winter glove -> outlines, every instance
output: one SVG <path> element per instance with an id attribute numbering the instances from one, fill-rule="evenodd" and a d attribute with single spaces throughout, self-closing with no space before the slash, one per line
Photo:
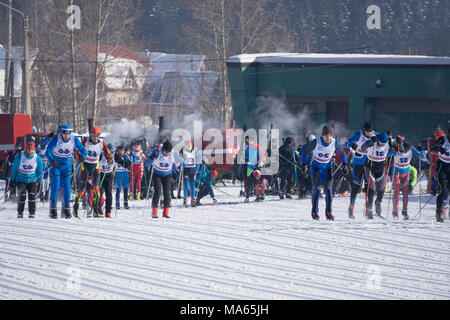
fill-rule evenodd
<path id="1" fill-rule="evenodd" d="M 53 132 L 51 132 L 48 136 L 49 139 L 52 139 L 54 137 L 55 133 Z"/>
<path id="2" fill-rule="evenodd" d="M 352 143 L 351 146 L 352 149 L 355 150 L 356 150 L 358 145 L 356 143 Z"/>
<path id="3" fill-rule="evenodd" d="M 419 145 L 418 147 L 417 145 L 417 150 L 420 152 L 423 150 L 421 145 Z"/>
<path id="4" fill-rule="evenodd" d="M 402 142 L 402 138 L 400 137 L 396 137 L 396 141 L 399 146 Z"/>
<path id="5" fill-rule="evenodd" d="M 84 157 L 80 155 L 79 158 L 79 163 L 83 163 L 85 160 L 85 158 Z"/>
<path id="6" fill-rule="evenodd" d="M 52 167 L 54 168 L 58 167 L 58 162 L 57 161 L 53 159 L 51 162 Z"/>
<path id="7" fill-rule="evenodd" d="M 377 137 L 375 134 L 374 136 L 370 136 L 372 137 L 370 138 L 373 144 L 375 144 L 376 143 L 378 138 Z"/>
<path id="8" fill-rule="evenodd" d="M 445 154 L 447 152 L 445 148 L 441 147 L 440 146 L 439 151 L 441 154 Z"/>
<path id="9" fill-rule="evenodd" d="M 342 167 L 343 175 L 346 176 L 349 172 L 349 170 L 347 165 L 345 165 Z"/>

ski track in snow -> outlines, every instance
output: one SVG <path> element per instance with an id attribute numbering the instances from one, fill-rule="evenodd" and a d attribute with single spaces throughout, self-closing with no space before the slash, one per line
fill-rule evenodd
<path id="1" fill-rule="evenodd" d="M 149 201 L 132 201 L 130 210 L 118 210 L 116 219 L 93 219 L 49 220 L 48 215 L 48 204 L 37 203 L 37 218 L 29 221 L 26 210 L 22 221 L 16 218 L 16 204 L 2 202 L 0 206 L 0 299 L 234 299 L 450 299 L 450 221 L 440 224 L 435 222 L 435 198 L 428 204 L 417 217 L 408 221 L 394 220 L 386 211 L 392 208 L 392 196 L 386 193 L 382 205 L 385 221 L 379 218 L 369 221 L 362 217 L 364 197 L 361 193 L 357 201 L 354 221 L 347 218 L 348 197 L 334 197 L 333 202 L 335 221 L 326 221 L 323 213 L 324 199 L 320 199 L 320 221 L 313 221 L 310 214 L 311 199 L 280 200 L 273 196 L 267 196 L 264 203 L 243 203 L 243 198 L 239 197 L 239 186 L 219 187 L 235 197 L 228 197 L 219 191 L 215 191 L 218 201 L 237 201 L 237 204 L 212 205 L 209 196 L 201 201 L 208 205 L 192 208 L 183 208 L 181 200 L 172 200 L 171 219 L 150 219 Z M 411 219 L 419 212 L 419 203 L 423 206 L 430 196 L 410 195 L 409 212 Z"/>

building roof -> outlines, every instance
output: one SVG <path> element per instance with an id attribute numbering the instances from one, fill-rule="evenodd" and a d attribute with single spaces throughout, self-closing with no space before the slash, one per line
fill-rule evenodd
<path id="1" fill-rule="evenodd" d="M 166 71 L 182 72 L 197 71 L 201 71 L 203 65 L 206 58 L 207 57 L 203 55 L 181 54 L 171 54 L 156 52 L 142 52 L 137 54 L 138 56 L 147 61 L 157 70 Z"/>
<path id="2" fill-rule="evenodd" d="M 264 64 L 319 64 L 356 65 L 437 65 L 450 66 L 450 57 L 419 56 L 415 55 L 397 55 L 375 54 L 334 54 L 312 53 L 265 53 L 263 54 L 244 54 L 230 57 L 227 61 L 228 63 L 245 64 L 257 63 Z"/>
<path id="3" fill-rule="evenodd" d="M 125 47 L 117 46 L 101 45 L 99 49 L 99 56 L 98 60 L 101 65 L 103 76 L 103 80 L 108 89 L 115 90 L 119 90 L 125 87 L 127 79 L 130 69 L 139 88 L 142 88 L 147 76 L 148 72 L 155 69 L 152 65 Z M 80 45 L 79 48 L 85 59 L 92 64 L 95 60 L 95 47 L 86 45 Z"/>

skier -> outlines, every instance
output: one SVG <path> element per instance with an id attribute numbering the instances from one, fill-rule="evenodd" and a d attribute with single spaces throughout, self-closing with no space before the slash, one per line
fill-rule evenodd
<path id="1" fill-rule="evenodd" d="M 163 218 L 169 218 L 169 210 L 171 199 L 171 184 L 172 172 L 176 170 L 176 164 L 173 152 L 172 151 L 172 144 L 167 141 L 163 143 L 161 148 L 154 151 L 150 156 L 154 161 L 153 163 L 154 169 L 152 182 L 154 187 L 154 193 L 152 199 L 152 218 L 158 218 L 158 205 L 162 186 L 164 197 Z"/>
<path id="2" fill-rule="evenodd" d="M 55 219 L 57 218 L 57 207 L 58 193 L 61 185 L 63 192 L 63 213 L 61 216 L 67 218 L 71 218 L 70 207 L 71 191 L 70 186 L 71 182 L 73 155 L 74 148 L 81 153 L 79 157 L 81 164 L 87 156 L 87 151 L 83 145 L 77 137 L 73 135 L 71 125 L 61 125 L 58 130 L 58 134 L 54 136 L 48 145 L 45 155 L 52 167 L 50 170 L 50 186 L 51 190 L 50 195 L 50 218 Z"/>
<path id="3" fill-rule="evenodd" d="M 371 137 L 378 134 L 378 132 L 374 131 L 373 126 L 371 122 L 367 122 L 363 124 L 363 129 L 356 132 L 345 144 L 345 148 L 352 148 L 355 152 L 353 157 L 352 172 L 353 178 L 351 184 L 350 205 L 349 203 L 348 214 L 349 218 L 354 219 L 353 210 L 354 212 L 355 203 L 357 195 L 360 192 L 362 183 L 362 179 L 364 175 L 364 170 L 366 159 L 367 150 L 362 150 L 361 146 Z"/>
<path id="4" fill-rule="evenodd" d="M 247 168 L 246 175 L 247 179 L 245 187 L 245 195 L 246 197 L 244 201 L 249 203 L 249 197 L 251 192 L 255 186 L 257 177 L 258 173 L 254 174 L 255 170 L 259 172 L 259 178 L 260 176 L 260 171 L 259 171 L 262 166 L 264 159 L 264 155 L 262 150 L 254 139 L 249 139 L 249 143 L 245 147 L 245 154 L 244 152 L 246 167 Z M 259 200 L 259 197 L 256 198 Z"/>
<path id="5" fill-rule="evenodd" d="M 10 180 L 16 183 L 19 196 L 18 207 L 18 218 L 23 218 L 23 213 L 25 206 L 25 202 L 28 194 L 28 204 L 29 218 L 34 218 L 36 209 L 36 196 L 38 188 L 42 181 L 43 167 L 43 163 L 41 157 L 35 153 L 35 148 L 34 143 L 30 142 L 26 144 L 25 152 L 22 152 L 15 157 L 12 167 Z"/>
<path id="6" fill-rule="evenodd" d="M 299 197 L 300 199 L 306 196 L 307 194 L 312 192 L 312 188 L 310 174 L 309 175 L 310 170 L 310 166 L 312 159 L 312 151 L 307 154 L 302 152 L 308 145 L 313 142 L 316 138 L 312 133 L 306 137 L 306 143 L 298 149 L 299 154 L 301 163 L 299 171 Z"/>
<path id="7" fill-rule="evenodd" d="M 50 188 L 49 179 L 49 173 L 47 169 L 49 164 L 48 165 L 48 160 L 45 155 L 45 153 L 47 149 L 48 144 L 55 134 L 52 131 L 44 140 L 40 142 L 39 146 L 37 148 L 36 153 L 41 157 L 43 164 L 43 168 L 44 174 L 42 178 L 42 182 L 40 185 L 39 191 L 38 192 L 41 202 L 48 201 L 49 199 L 49 186 Z"/>
<path id="8" fill-rule="evenodd" d="M 140 144 L 135 144 L 132 148 L 130 157 L 132 162 L 131 177 L 131 186 L 129 196 L 129 200 L 133 200 L 134 195 L 134 199 L 141 200 L 141 181 L 143 177 L 145 159 L 146 159 L 145 155 Z"/>
<path id="9" fill-rule="evenodd" d="M 113 159 L 108 159 L 104 151 L 102 151 L 99 164 L 100 166 L 100 203 L 99 207 L 100 215 L 102 215 L 101 209 L 103 204 L 103 194 L 105 194 L 105 218 L 111 218 L 112 198 L 112 190 L 114 178 L 114 170 L 115 164 Z M 115 150 L 114 146 L 111 143 L 107 145 L 109 151 L 112 156 L 114 156 Z"/>
<path id="10" fill-rule="evenodd" d="M 392 214 L 394 218 L 398 218 L 399 197 L 400 189 L 400 184 L 402 185 L 403 205 L 402 214 L 405 220 L 409 219 L 407 212 L 409 187 L 410 183 L 410 167 L 412 167 L 410 164 L 413 155 L 419 157 L 423 158 L 424 154 L 413 148 L 406 142 L 404 140 L 401 136 L 397 136 L 396 141 L 393 145 L 394 156 L 393 183 L 394 188 L 393 205 L 393 209 Z"/>
<path id="11" fill-rule="evenodd" d="M 428 179 L 427 193 L 434 195 L 438 192 L 437 173 L 436 175 L 437 169 L 437 163 L 440 156 L 439 152 L 433 152 L 433 150 L 429 150 L 428 154 L 430 162 L 430 173 Z M 445 134 L 443 130 L 442 130 L 440 126 L 436 126 L 433 130 L 433 137 L 431 141 L 430 147 L 431 146 L 437 142 L 440 138 L 445 136 Z"/>
<path id="12" fill-rule="evenodd" d="M 210 169 L 205 165 L 206 169 L 202 170 L 202 174 L 198 176 L 197 182 L 199 179 L 199 190 L 197 196 L 196 205 L 199 206 L 201 205 L 200 200 L 209 193 L 211 198 L 212 198 L 214 204 L 218 203 L 215 197 L 212 185 L 213 179 L 216 179 L 218 174 L 216 170 L 212 170 Z"/>
<path id="13" fill-rule="evenodd" d="M 128 171 L 131 167 L 131 161 L 126 152 L 124 146 L 119 146 L 114 156 L 115 166 L 115 170 L 116 170 L 115 174 L 116 196 L 115 195 L 116 203 L 116 209 L 120 209 L 120 195 L 122 189 L 124 193 L 123 199 L 124 203 L 124 209 L 129 209 L 128 200 L 129 175 Z"/>
<path id="14" fill-rule="evenodd" d="M 295 162 L 293 150 L 295 143 L 294 139 L 291 137 L 285 137 L 283 145 L 279 149 L 280 163 L 279 176 L 281 180 L 280 185 L 280 189 L 279 198 L 282 199 L 292 199 L 290 192 L 292 187 L 294 186 L 294 171 Z"/>
<path id="15" fill-rule="evenodd" d="M 436 170 L 438 185 L 438 194 L 436 202 L 436 222 L 443 222 L 442 212 L 443 210 L 444 202 L 447 202 L 449 194 L 450 178 L 450 144 L 449 140 L 450 134 L 450 126 L 447 131 L 447 135 L 442 136 L 437 139 L 433 144 L 431 148 L 431 152 L 439 152 L 439 155 L 436 166 Z"/>
<path id="16" fill-rule="evenodd" d="M 326 207 L 325 212 L 327 220 L 334 220 L 334 216 L 332 214 L 332 183 L 333 179 L 332 172 L 332 159 L 335 152 L 338 152 L 342 160 L 342 169 L 345 176 L 347 173 L 347 161 L 345 153 L 340 148 L 335 138 L 333 138 L 333 131 L 332 127 L 328 125 L 324 125 L 322 129 L 322 137 L 317 138 L 306 147 L 302 152 L 303 154 L 313 153 L 313 158 L 311 164 L 310 171 L 313 188 L 312 205 L 312 218 L 318 221 L 319 217 L 318 213 L 319 189 L 320 186 L 324 186 L 325 191 Z"/>
<path id="17" fill-rule="evenodd" d="M 184 198 L 183 205 L 187 208 L 187 202 L 188 194 L 190 194 L 191 200 L 191 206 L 195 208 L 196 202 L 196 190 L 195 186 L 196 182 L 195 175 L 196 177 L 196 166 L 204 160 L 200 152 L 194 149 L 192 141 L 187 141 L 185 145 L 180 152 L 183 158 L 182 163 L 183 168 L 184 190 Z"/>
<path id="18" fill-rule="evenodd" d="M 22 145 L 18 142 L 16 145 L 14 150 L 8 152 L 8 155 L 5 161 L 5 165 L 4 172 L 6 172 L 8 177 L 5 189 L 5 201 L 9 200 L 14 201 L 18 200 L 17 199 L 16 190 L 16 185 L 10 178 L 12 166 L 16 156 L 22 153 Z M 9 197 L 8 194 L 8 190 L 9 192 Z"/>
<path id="19" fill-rule="evenodd" d="M 78 192 L 74 205 L 74 216 L 78 217 L 79 200 L 83 197 L 84 194 L 88 194 L 88 200 L 89 206 L 94 210 L 94 217 L 99 217 L 101 213 L 99 209 L 100 200 L 100 196 L 99 192 L 100 188 L 100 176 L 99 163 L 100 155 L 104 152 L 108 162 L 111 166 L 112 162 L 112 156 L 109 151 L 106 142 L 100 138 L 101 131 L 99 127 L 93 126 L 89 132 L 89 138 L 83 138 L 82 143 L 87 151 L 87 156 L 81 165 L 82 169 L 79 183 L 77 184 Z M 88 190 L 88 183 L 90 179 L 92 183 L 90 190 Z M 87 216 L 90 217 L 90 212 Z"/>
<path id="20" fill-rule="evenodd" d="M 386 133 L 382 133 L 377 135 L 372 136 L 361 146 L 361 150 L 367 152 L 367 159 L 365 165 L 365 171 L 366 205 L 366 212 L 365 212 L 367 219 L 373 219 L 373 212 L 372 210 L 375 193 L 377 194 L 375 202 L 375 210 L 377 215 L 381 217 L 381 203 L 385 192 L 387 171 L 386 164 L 386 158 L 390 156 L 393 153 L 390 149 L 388 142 L 389 139 Z"/>

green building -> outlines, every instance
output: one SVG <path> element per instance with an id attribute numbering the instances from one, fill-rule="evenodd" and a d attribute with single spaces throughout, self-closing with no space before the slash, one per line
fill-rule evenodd
<path id="1" fill-rule="evenodd" d="M 411 143 L 416 143 L 432 135 L 433 126 L 440 125 L 446 131 L 450 117 L 450 57 L 347 54 L 298 54 L 273 53 L 269 54 L 245 54 L 229 58 L 227 64 L 234 116 L 236 127 L 245 128 L 258 127 L 254 112 L 258 109 L 260 97 L 272 98 L 283 103 L 292 114 L 307 111 L 317 126 L 324 123 L 337 122 L 348 129 L 349 134 L 360 128 L 365 121 L 373 121 L 376 130 L 381 131 L 392 129 L 394 134 L 403 134 Z"/>

